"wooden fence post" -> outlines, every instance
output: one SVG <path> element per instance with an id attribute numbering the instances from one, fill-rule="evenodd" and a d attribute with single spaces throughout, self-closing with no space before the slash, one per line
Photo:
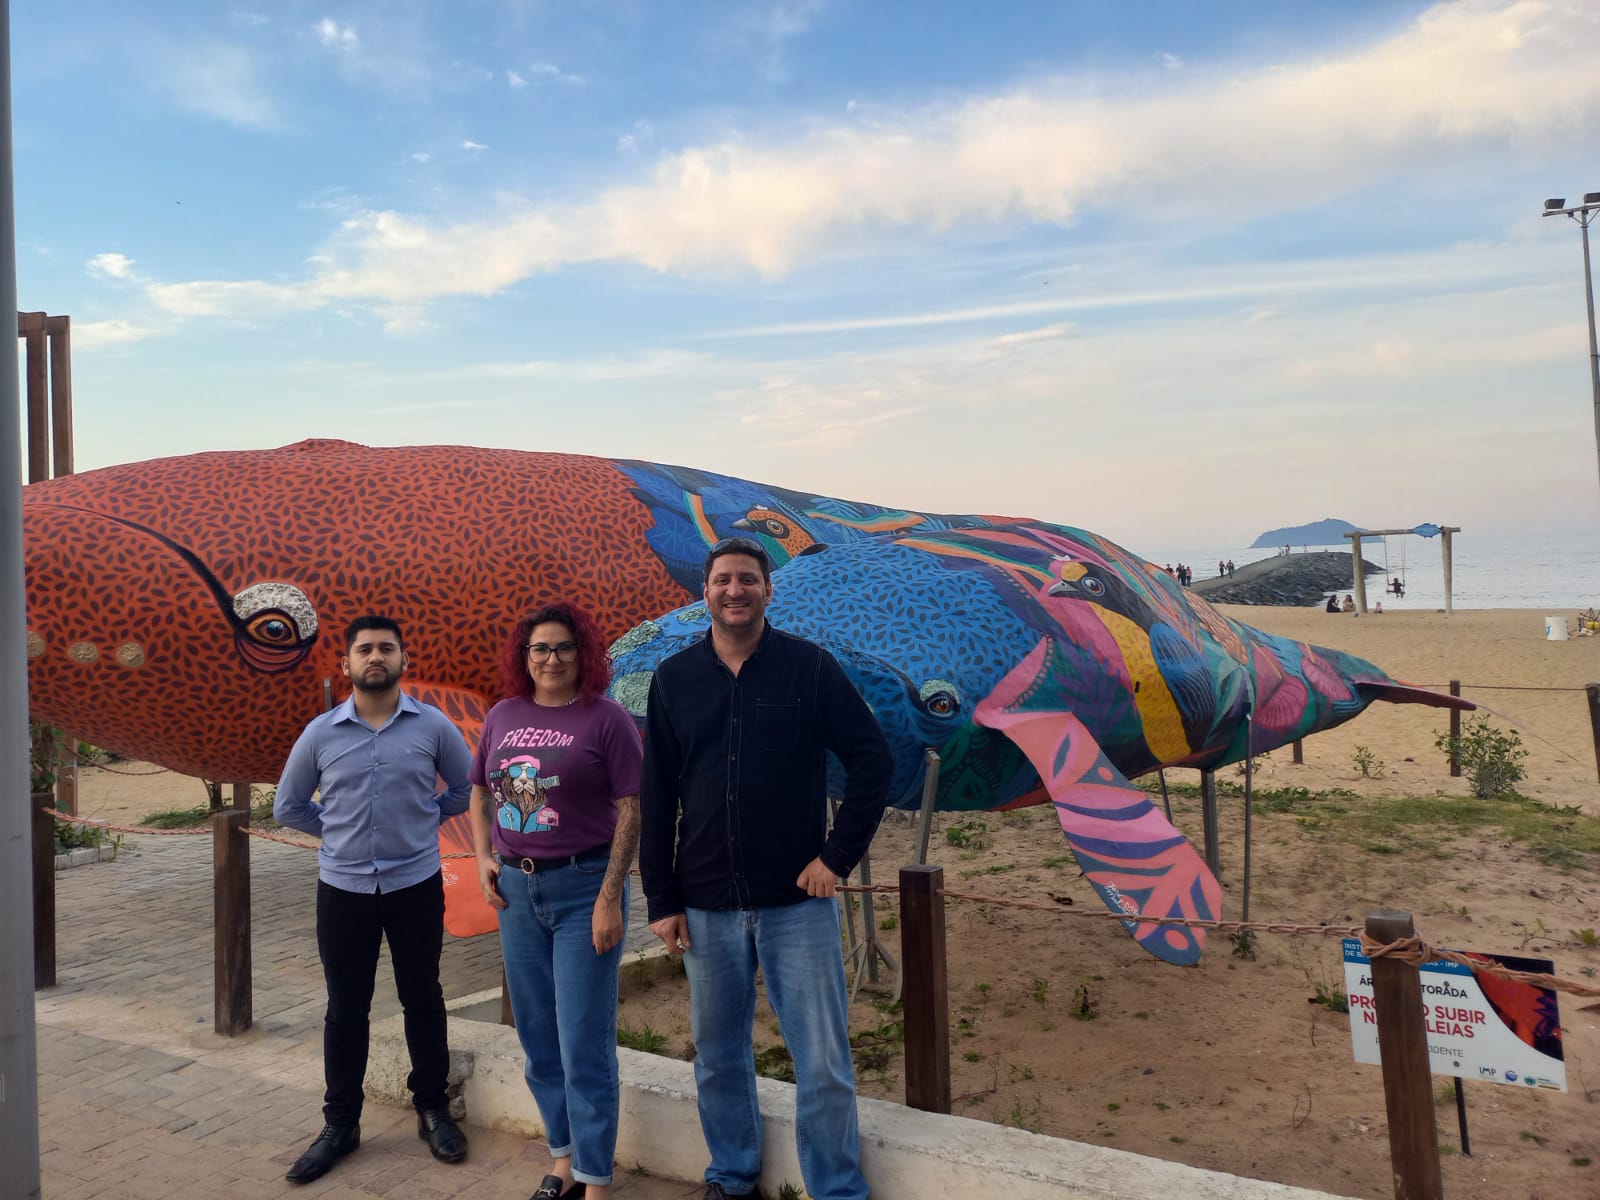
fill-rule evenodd
<path id="1" fill-rule="evenodd" d="M 1461 725 L 1460 710 L 1452 708 L 1450 712 L 1450 741 L 1449 772 L 1451 777 L 1461 777 L 1460 747 Z M 1449 683 L 1450 695 L 1457 697 L 1461 696 L 1461 685 L 1459 680 L 1451 679 Z"/>
<path id="2" fill-rule="evenodd" d="M 1600 684 L 1592 683 L 1586 687 L 1586 695 L 1597 764 L 1597 771 L 1600 771 Z"/>
<path id="3" fill-rule="evenodd" d="M 50 791 L 32 795 L 32 837 L 34 984 L 35 990 L 56 986 L 56 907 L 54 834 L 56 822 L 47 810 L 53 805 L 54 796 Z"/>
<path id="4" fill-rule="evenodd" d="M 249 808 L 226 809 L 211 816 L 214 838 L 214 1029 L 220 1035 L 233 1036 L 250 1029 L 253 1020 L 250 888 Z"/>
<path id="5" fill-rule="evenodd" d="M 1387 956 L 1370 960 L 1388 1125 L 1395 1200 L 1442 1200 L 1443 1193 L 1424 1006 L 1418 967 Z M 1367 913 L 1365 927 L 1369 939 L 1385 945 L 1416 936 L 1412 914 L 1407 912 L 1380 910 Z"/>
<path id="6" fill-rule="evenodd" d="M 905 1021 L 905 1091 L 907 1107 L 946 1114 L 951 1111 L 951 1097 L 943 869 L 938 865 L 906 865 L 899 872 L 904 987 L 903 1006 Z"/>
<path id="7" fill-rule="evenodd" d="M 1292 744 L 1292 763 L 1296 765 L 1302 765 L 1304 761 L 1303 756 L 1303 740 L 1296 738 Z"/>
<path id="8" fill-rule="evenodd" d="M 1218 803 L 1215 773 L 1209 770 L 1201 770 L 1201 781 L 1203 830 L 1205 849 L 1205 860 L 1214 877 L 1221 879 Z"/>

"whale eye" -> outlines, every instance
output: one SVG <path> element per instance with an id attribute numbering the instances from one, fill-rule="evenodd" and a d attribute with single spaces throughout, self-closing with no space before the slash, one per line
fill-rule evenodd
<path id="1" fill-rule="evenodd" d="M 1098 597 L 1104 595 L 1106 591 L 1104 583 L 1100 580 L 1090 576 L 1086 576 L 1078 581 L 1080 587 L 1086 594 Z"/>
<path id="2" fill-rule="evenodd" d="M 268 582 L 251 585 L 234 596 L 235 644 L 248 665 L 264 673 L 276 673 L 290 669 L 301 661 L 314 645 L 318 628 L 317 614 L 305 593 L 294 585 L 281 582 Z"/>
<path id="3" fill-rule="evenodd" d="M 248 637 L 265 645 L 274 646 L 293 646 L 299 639 L 294 625 L 288 616 L 275 610 L 269 610 L 253 617 L 245 622 L 244 631 Z"/>
<path id="4" fill-rule="evenodd" d="M 942 679 L 934 679 L 926 682 L 919 689 L 919 699 L 925 711 L 930 715 L 943 718 L 956 715 L 960 709 L 960 695 L 954 684 Z"/>

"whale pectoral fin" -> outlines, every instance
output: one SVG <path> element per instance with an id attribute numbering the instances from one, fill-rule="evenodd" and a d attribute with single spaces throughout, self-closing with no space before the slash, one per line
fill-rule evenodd
<path id="1" fill-rule="evenodd" d="M 469 814 L 463 813 L 447 818 L 439 827 L 439 842 L 445 899 L 444 929 L 456 937 L 469 937 L 496 931 L 498 924 L 496 912 L 485 900 L 478 882 Z M 475 751 L 490 704 L 480 693 L 447 685 L 407 679 L 404 688 L 413 698 L 440 708 L 465 739 L 470 750 Z"/>
<path id="2" fill-rule="evenodd" d="M 1115 914 L 1213 920 L 1221 913 L 1222 890 L 1197 851 L 1136 786 L 1110 762 L 1091 733 L 1073 713 L 1053 701 L 1050 678 L 1052 642 L 1043 639 L 976 707 L 975 722 L 1005 734 L 1023 751 L 1038 772 L 1050 796 L 1068 842 L 1093 887 Z M 1204 929 L 1126 920 L 1122 923 L 1136 941 L 1161 960 L 1191 966 L 1203 951 Z"/>

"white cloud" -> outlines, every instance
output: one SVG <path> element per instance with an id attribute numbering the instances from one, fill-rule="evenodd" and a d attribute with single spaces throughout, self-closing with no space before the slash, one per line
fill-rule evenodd
<path id="1" fill-rule="evenodd" d="M 484 144 L 468 139 L 462 141 L 459 145 L 460 149 L 468 151 L 479 151 L 489 148 Z"/>
<path id="2" fill-rule="evenodd" d="M 488 294 L 531 275 L 593 260 L 635 263 L 660 272 L 753 271 L 772 279 L 875 230 L 904 229 L 933 236 L 957 226 L 1006 229 L 1037 223 L 1070 225 L 1082 209 L 1115 205 L 1125 219 L 1170 220 L 1172 190 L 1182 188 L 1185 219 L 1239 222 L 1262 214 L 1295 210 L 1311 195 L 1322 201 L 1428 162 L 1467 162 L 1487 146 L 1525 153 L 1593 134 L 1600 109 L 1600 25 L 1578 1 L 1479 3 L 1436 6 L 1390 37 L 1343 54 L 1223 75 L 1190 69 L 1143 80 L 1140 87 L 1047 84 L 847 125 L 817 125 L 788 140 L 738 136 L 660 156 L 649 176 L 557 205 L 505 205 L 501 216 L 442 225 L 396 212 L 372 212 L 343 225 L 324 251 L 330 266 L 307 286 L 315 293 L 409 305 L 450 294 Z M 618 146 L 638 151 L 638 133 Z"/>
<path id="3" fill-rule="evenodd" d="M 96 255 L 85 264 L 90 273 L 102 277 L 118 279 L 129 279 L 134 278 L 132 271 L 134 260 L 122 254 L 114 252 L 107 252 Z"/>
<path id="4" fill-rule="evenodd" d="M 314 33 L 323 46 L 344 53 L 351 53 L 359 49 L 360 40 L 353 25 L 341 25 L 331 18 L 324 18 L 313 26 Z"/>
<path id="5" fill-rule="evenodd" d="M 554 64 L 546 62 L 530 63 L 529 70 L 534 77 L 550 81 L 574 85 L 580 85 L 586 82 L 585 78 L 581 75 L 566 72 Z"/>
<path id="6" fill-rule="evenodd" d="M 182 110 L 241 127 L 273 131 L 281 124 L 277 106 L 262 80 L 260 65 L 250 50 L 229 43 L 210 41 L 160 46 L 152 51 L 148 65 L 153 86 Z"/>
<path id="7" fill-rule="evenodd" d="M 514 90 L 526 88 L 529 82 L 522 76 L 515 71 L 508 69 L 505 73 L 508 84 Z"/>
<path id="8" fill-rule="evenodd" d="M 428 152 L 414 152 L 409 157 L 414 161 L 418 163 L 426 163 L 430 160 L 431 156 Z"/>
<path id="9" fill-rule="evenodd" d="M 644 145 L 653 139 L 654 133 L 652 125 L 647 121 L 641 119 L 635 122 L 631 131 L 618 137 L 617 150 L 623 154 L 632 155 L 639 154 Z"/>
<path id="10" fill-rule="evenodd" d="M 192 281 L 180 283 L 153 283 L 147 286 L 147 295 L 159 307 L 172 315 L 184 317 L 253 317 L 270 315 L 277 312 L 318 307 L 328 301 L 308 285 L 285 285 L 254 281 Z"/>
<path id="11" fill-rule="evenodd" d="M 1185 65 L 1184 59 L 1175 54 L 1169 53 L 1163 53 L 1160 57 L 1160 61 L 1163 68 L 1170 71 L 1174 71 L 1182 69 Z"/>
<path id="12" fill-rule="evenodd" d="M 73 324 L 71 333 L 73 351 L 88 352 L 108 346 L 132 343 L 168 333 L 169 329 L 154 325 L 142 325 L 124 320 L 114 319 L 94 322 L 78 322 Z"/>
<path id="13" fill-rule="evenodd" d="M 786 44 L 808 32 L 822 13 L 831 6 L 833 0 L 754 0 L 734 10 L 728 21 L 713 34 L 713 46 L 729 57 L 752 63 L 761 75 L 773 82 L 782 82 L 789 77 L 789 68 L 785 52 Z"/>

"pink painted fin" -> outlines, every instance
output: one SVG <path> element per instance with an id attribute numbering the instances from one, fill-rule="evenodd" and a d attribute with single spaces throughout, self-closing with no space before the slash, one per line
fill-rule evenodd
<path id="1" fill-rule="evenodd" d="M 1109 761 L 1091 733 L 1074 714 L 1051 702 L 1049 678 L 1050 642 L 1044 639 L 976 706 L 976 723 L 1003 733 L 1019 746 L 1038 772 L 1052 800 L 1066 838 L 1090 882 L 1113 912 L 1129 916 L 1122 922 L 1134 939 L 1158 958 L 1180 965 L 1193 965 L 1203 951 L 1204 929 L 1136 921 L 1141 916 L 1218 919 L 1223 891 L 1197 851 L 1136 786 Z"/>

